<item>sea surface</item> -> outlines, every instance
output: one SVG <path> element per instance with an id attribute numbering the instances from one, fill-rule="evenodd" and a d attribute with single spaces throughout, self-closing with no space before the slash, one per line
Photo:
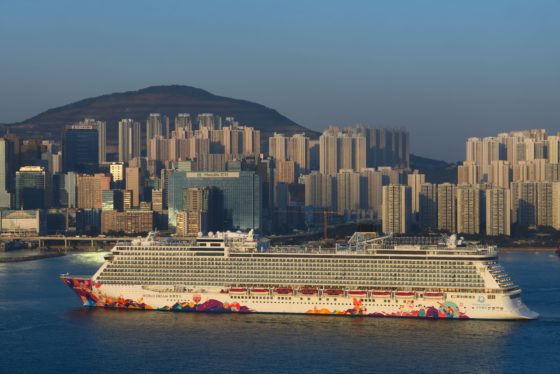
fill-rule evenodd
<path id="1" fill-rule="evenodd" d="M 196 314 L 167 312 L 90 309 L 83 308 L 78 298 L 57 278 L 60 273 L 93 274 L 102 261 L 102 253 L 89 253 L 27 262 L 0 264 L 0 373 L 35 372 L 134 373 L 151 372 L 213 373 L 218 372 L 261 373 L 365 373 L 369 372 L 448 373 L 560 373 L 560 258 L 553 253 L 507 253 L 501 255 L 501 263 L 523 290 L 522 298 L 529 307 L 542 315 L 537 321 L 418 320 L 414 319 L 318 316 L 238 314 Z"/>

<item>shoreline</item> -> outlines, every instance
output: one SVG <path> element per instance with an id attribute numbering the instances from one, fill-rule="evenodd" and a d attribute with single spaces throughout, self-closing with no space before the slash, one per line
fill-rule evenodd
<path id="1" fill-rule="evenodd" d="M 46 253 L 34 254 L 18 256 L 0 257 L 0 263 L 13 263 L 20 262 L 31 261 L 50 258 L 65 256 L 65 253 L 57 252 L 52 252 L 50 253 Z"/>
<path id="2" fill-rule="evenodd" d="M 553 253 L 557 251 L 558 248 L 554 247 L 498 247 L 498 252 L 508 252 L 506 253 L 515 252 L 535 253 L 542 252 L 549 253 Z"/>

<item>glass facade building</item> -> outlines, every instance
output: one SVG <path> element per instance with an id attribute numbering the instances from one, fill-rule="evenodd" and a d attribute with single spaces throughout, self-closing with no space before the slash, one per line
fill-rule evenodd
<path id="1" fill-rule="evenodd" d="M 98 130 L 89 126 L 80 126 L 74 125 L 64 131 L 62 142 L 63 150 L 62 154 L 63 160 L 63 167 L 64 171 L 73 171 L 85 173 L 92 173 L 96 172 L 99 164 L 99 139 Z"/>
<path id="2" fill-rule="evenodd" d="M 225 172 L 188 172 L 176 170 L 169 174 L 168 186 L 169 216 L 169 227 L 176 228 L 176 212 L 184 210 L 184 189 L 196 187 L 202 188 L 207 187 L 214 187 L 219 193 L 220 204 L 223 208 L 223 215 L 224 229 L 235 229 L 246 230 L 251 229 L 260 230 L 262 226 L 261 180 L 259 176 L 251 171 Z"/>
<path id="3" fill-rule="evenodd" d="M 15 208 L 18 209 L 44 209 L 49 207 L 51 202 L 50 177 L 49 173 L 44 168 L 37 166 L 26 166 L 21 168 L 16 174 L 16 185 Z"/>

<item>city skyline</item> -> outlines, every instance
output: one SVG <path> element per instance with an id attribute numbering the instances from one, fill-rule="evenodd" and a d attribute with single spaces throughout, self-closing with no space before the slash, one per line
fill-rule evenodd
<path id="1" fill-rule="evenodd" d="M 360 123 L 377 127 L 406 127 L 417 140 L 411 151 L 419 155 L 452 161 L 460 160 L 459 146 L 463 138 L 525 128 L 553 129 L 560 119 L 555 107 L 560 77 L 555 68 L 560 62 L 560 54 L 553 44 L 560 27 L 555 19 L 559 6 L 556 2 L 497 1 L 493 2 L 434 2 L 419 4 L 398 2 L 340 5 L 329 3 L 317 7 L 313 3 L 290 6 L 272 4 L 266 7 L 250 2 L 178 5 L 173 13 L 168 7 L 143 3 L 133 7 L 111 2 L 111 12 L 99 4 L 34 4 L 32 13 L 29 4 L 3 2 L 0 6 L 0 17 L 3 34 L 13 36 L 2 40 L 5 52 L 0 67 L 9 72 L 0 91 L 0 122 L 21 121 L 47 109 L 97 95 L 130 90 L 158 84 L 185 84 L 203 88 L 217 94 L 254 101 L 276 109 L 299 124 L 313 130 L 319 130 L 333 124 L 344 126 Z M 145 25 L 155 21 L 159 28 L 144 27 L 121 28 L 123 16 Z M 81 24 L 84 17 L 105 19 L 103 23 L 92 23 L 86 28 Z M 205 15 L 212 15 L 213 28 L 204 27 Z M 432 146 L 434 139 L 439 139 L 437 148 Z"/>

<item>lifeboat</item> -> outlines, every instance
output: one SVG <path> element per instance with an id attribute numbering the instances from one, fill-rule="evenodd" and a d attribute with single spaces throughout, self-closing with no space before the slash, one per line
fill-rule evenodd
<path id="1" fill-rule="evenodd" d="M 315 288 L 301 288 L 300 290 L 299 288 L 299 293 L 305 295 L 313 295 L 318 293 L 318 290 Z"/>
<path id="2" fill-rule="evenodd" d="M 245 288 L 230 288 L 229 292 L 232 294 L 245 294 L 247 293 L 247 289 Z"/>
<path id="3" fill-rule="evenodd" d="M 343 290 L 341 289 L 325 289 L 324 291 L 323 289 L 323 294 L 329 295 L 331 296 L 335 296 L 343 294 Z"/>
<path id="4" fill-rule="evenodd" d="M 367 296 L 367 291 L 359 290 L 349 290 L 348 292 L 348 296 L 357 297 L 363 297 Z"/>
<path id="5" fill-rule="evenodd" d="M 424 292 L 424 298 L 433 298 L 437 299 L 444 298 L 444 293 L 438 292 Z"/>
<path id="6" fill-rule="evenodd" d="M 251 290 L 251 294 L 261 295 L 270 293 L 269 292 L 269 289 L 265 288 L 252 288 Z"/>
<path id="7" fill-rule="evenodd" d="M 276 294 L 283 295 L 285 295 L 293 293 L 293 289 L 291 288 L 277 288 L 274 290 Z"/>
<path id="8" fill-rule="evenodd" d="M 373 291 L 372 294 L 372 296 L 376 297 L 377 296 L 390 296 L 391 294 L 391 292 L 389 291 Z"/>
<path id="9" fill-rule="evenodd" d="M 414 292 L 404 291 L 398 291 L 396 292 L 395 293 L 395 297 L 400 298 L 410 298 L 415 296 L 415 294 Z"/>

